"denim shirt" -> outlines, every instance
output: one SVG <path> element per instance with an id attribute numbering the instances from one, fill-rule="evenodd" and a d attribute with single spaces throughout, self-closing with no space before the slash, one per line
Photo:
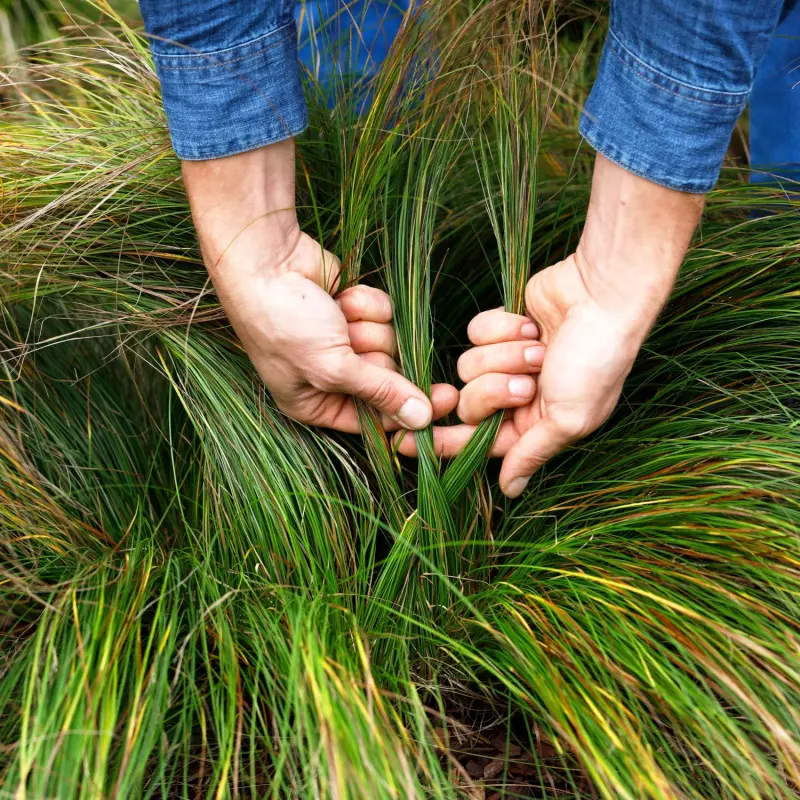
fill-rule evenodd
<path id="1" fill-rule="evenodd" d="M 610 24 L 596 79 L 580 120 L 580 133 L 597 150 L 627 170 L 662 185 L 687 192 L 707 192 L 716 182 L 735 122 L 745 107 L 758 67 L 777 24 L 798 0 L 612 0 Z M 182 160 L 201 160 L 235 154 L 295 136 L 306 128 L 307 116 L 297 52 L 294 0 L 140 0 L 175 151 Z"/>

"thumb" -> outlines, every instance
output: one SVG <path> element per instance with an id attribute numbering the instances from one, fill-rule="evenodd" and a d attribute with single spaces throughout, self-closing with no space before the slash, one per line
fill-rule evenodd
<path id="1" fill-rule="evenodd" d="M 544 416 L 529 429 L 509 450 L 504 459 L 499 477 L 501 490 L 510 498 L 517 498 L 525 488 L 532 474 L 553 457 L 568 446 L 576 437 L 572 436 L 553 420 L 552 417 Z"/>
<path id="2" fill-rule="evenodd" d="M 385 368 L 370 363 L 351 352 L 343 361 L 335 390 L 358 398 L 373 406 L 406 428 L 417 430 L 427 427 L 432 421 L 432 407 L 430 401 L 422 391 L 402 375 Z"/>
<path id="3" fill-rule="evenodd" d="M 342 269 L 340 260 L 332 253 L 328 251 L 319 243 L 304 233 L 301 233 L 301 237 L 289 259 L 289 265 L 292 271 L 297 272 L 312 281 L 332 295 L 336 293 L 341 279 Z"/>

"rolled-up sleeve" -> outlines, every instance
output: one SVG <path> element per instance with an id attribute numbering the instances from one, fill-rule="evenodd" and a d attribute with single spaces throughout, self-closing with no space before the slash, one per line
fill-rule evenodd
<path id="1" fill-rule="evenodd" d="M 755 74 L 785 5 L 781 0 L 612 0 L 610 25 L 596 80 L 579 121 L 581 134 L 598 151 L 627 170 L 662 185 L 682 191 L 701 193 L 711 190 L 717 179 L 734 126 L 746 104 Z"/>
<path id="2" fill-rule="evenodd" d="M 232 155 L 289 138 L 303 131 L 307 124 L 307 114 L 297 53 L 297 39 L 293 0 L 139 0 L 159 81 L 173 145 L 178 157 L 188 160 L 200 160 Z"/>

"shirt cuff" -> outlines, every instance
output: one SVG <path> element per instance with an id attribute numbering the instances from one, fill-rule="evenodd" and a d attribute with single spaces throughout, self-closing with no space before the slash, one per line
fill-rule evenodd
<path id="1" fill-rule="evenodd" d="M 704 193 L 712 189 L 717 180 L 735 123 L 745 107 L 749 92 L 727 92 L 698 87 L 682 82 L 651 67 L 628 50 L 613 31 L 609 31 L 602 55 L 597 77 L 582 114 L 579 127 L 580 132 L 593 148 L 624 169 L 663 186 L 685 192 Z"/>
<path id="2" fill-rule="evenodd" d="M 302 132 L 308 125 L 307 113 L 297 53 L 297 32 L 293 21 L 261 37 L 237 46 L 209 52 L 154 53 L 154 62 L 161 85 L 162 96 L 174 149 L 179 158 L 186 160 L 202 160 L 233 155 L 290 138 Z"/>

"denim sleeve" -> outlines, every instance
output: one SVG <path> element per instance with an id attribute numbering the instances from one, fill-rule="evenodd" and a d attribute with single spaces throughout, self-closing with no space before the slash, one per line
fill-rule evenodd
<path id="1" fill-rule="evenodd" d="M 307 124 L 307 114 L 297 54 L 297 34 L 294 19 L 294 0 L 140 0 L 140 6 L 161 86 L 162 96 L 174 148 L 180 159 L 199 160 L 232 155 L 292 137 L 304 130 Z"/>
<path id="2" fill-rule="evenodd" d="M 627 170 L 662 185 L 682 191 L 704 193 L 711 189 L 717 180 L 733 128 L 746 103 L 759 64 L 783 10 L 782 0 L 612 0 L 610 25 L 596 79 L 580 120 L 580 133 L 599 152 Z"/>

